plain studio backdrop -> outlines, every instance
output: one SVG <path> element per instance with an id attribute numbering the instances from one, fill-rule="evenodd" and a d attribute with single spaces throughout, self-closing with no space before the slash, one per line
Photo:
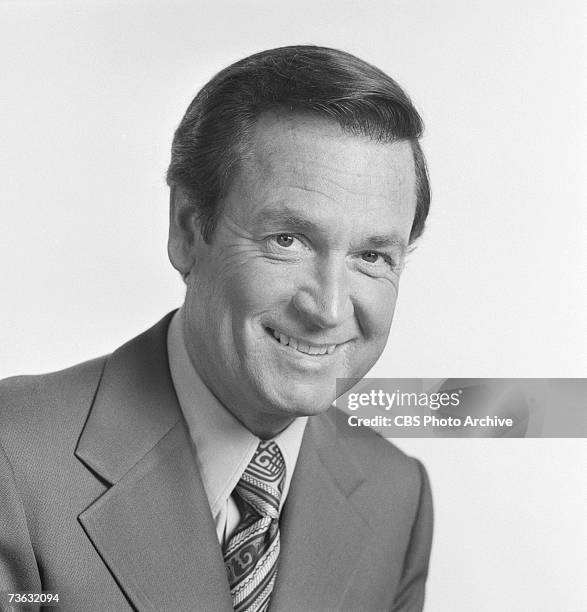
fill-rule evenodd
<path id="1" fill-rule="evenodd" d="M 110 351 L 182 303 L 183 285 L 166 258 L 168 192 L 164 179 L 173 132 L 193 95 L 217 70 L 255 51 L 288 44 L 310 43 L 343 48 L 381 67 L 401 83 L 421 110 L 428 128 L 423 142 L 432 177 L 433 203 L 427 231 L 407 264 L 388 348 L 370 376 L 384 377 L 579 377 L 587 375 L 587 331 L 586 82 L 585 10 L 582 2 L 513 1 L 337 0 L 174 2 L 120 1 L 27 1 L 0 2 L 1 121 L 0 326 L 0 376 L 55 370 Z M 423 459 L 430 473 L 436 508 L 436 526 L 426 609 L 430 612 L 587 611 L 587 528 L 586 445 L 584 440 L 473 440 L 401 440 L 401 447 Z"/>

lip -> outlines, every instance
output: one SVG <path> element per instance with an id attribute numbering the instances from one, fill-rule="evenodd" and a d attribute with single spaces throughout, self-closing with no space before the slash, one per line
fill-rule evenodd
<path id="1" fill-rule="evenodd" d="M 272 327 L 268 326 L 264 328 L 270 336 L 283 347 L 302 355 L 309 357 L 325 358 L 333 354 L 341 345 L 341 343 L 315 343 L 292 335 L 286 334 Z"/>

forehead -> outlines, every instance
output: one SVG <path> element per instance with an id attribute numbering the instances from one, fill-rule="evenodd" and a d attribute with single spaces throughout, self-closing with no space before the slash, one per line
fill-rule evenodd
<path id="1" fill-rule="evenodd" d="M 348 133 L 337 123 L 312 114 L 267 112 L 262 114 L 255 125 L 245 163 L 249 170 L 254 169 L 260 170 L 263 174 L 283 171 L 302 172 L 305 164 L 314 162 L 348 173 L 351 169 L 355 177 L 370 180 L 377 174 L 379 178 L 389 183 L 415 182 L 415 173 L 413 155 L 410 143 L 406 141 L 388 142 L 378 142 L 364 135 Z"/>
<path id="2" fill-rule="evenodd" d="M 415 173 L 413 155 L 410 143 L 405 141 L 387 143 L 374 141 L 364 136 L 345 133 L 337 123 L 310 115 L 265 113 L 259 120 L 254 129 L 247 152 L 231 188 L 233 199 L 237 199 L 241 214 L 257 216 L 277 210 L 297 208 L 314 218 L 345 218 L 354 222 L 378 223 L 383 226 L 406 226 L 408 234 L 415 210 Z"/>

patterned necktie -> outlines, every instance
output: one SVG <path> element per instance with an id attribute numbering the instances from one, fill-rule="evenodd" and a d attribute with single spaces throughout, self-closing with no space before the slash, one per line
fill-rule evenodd
<path id="1" fill-rule="evenodd" d="M 279 532 L 279 507 L 285 476 L 285 465 L 283 457 L 276 443 L 271 441 L 261 441 L 253 457 L 234 490 L 234 496 L 241 515 L 241 521 L 224 548 L 224 560 L 235 612 L 263 612 L 267 610 L 277 573 L 277 563 L 280 549 Z"/>

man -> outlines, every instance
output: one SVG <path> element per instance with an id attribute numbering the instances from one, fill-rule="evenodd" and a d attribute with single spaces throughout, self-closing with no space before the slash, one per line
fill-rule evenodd
<path id="1" fill-rule="evenodd" d="M 404 255 L 423 230 L 430 200 L 424 157 L 418 143 L 423 124 L 401 87 L 381 71 L 344 52 L 304 45 L 265 51 L 236 63 L 216 75 L 192 101 L 175 135 L 168 178 L 171 189 L 169 257 L 187 285 L 183 307 L 110 355 L 51 375 L 10 379 L 1 385 L 1 476 L 0 580 L 4 590 L 58 594 L 60 609 L 71 610 L 422 610 L 433 519 L 430 492 L 423 467 L 377 435 L 354 437 L 334 427 L 336 378 L 362 378 L 380 356 L 389 333 Z"/>

